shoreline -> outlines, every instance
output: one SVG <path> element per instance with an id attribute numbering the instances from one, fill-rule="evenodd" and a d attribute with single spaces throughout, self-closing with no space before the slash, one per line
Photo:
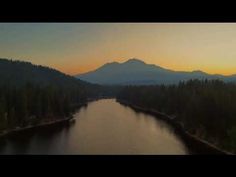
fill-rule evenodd
<path id="1" fill-rule="evenodd" d="M 218 154 L 231 155 L 235 155 L 232 153 L 219 148 L 213 144 L 212 144 L 207 141 L 189 133 L 189 132 L 184 129 L 180 122 L 175 121 L 174 119 L 175 117 L 166 114 L 153 109 L 149 109 L 141 107 L 129 102 L 125 101 L 126 100 L 115 99 L 116 101 L 117 102 L 125 106 L 127 106 L 137 111 L 138 111 L 149 114 L 154 116 L 155 118 L 160 119 L 166 122 L 173 127 L 176 132 L 177 135 L 181 137 L 190 151 L 192 152 L 191 150 L 193 149 L 194 154 Z M 73 111 L 72 114 L 68 117 L 62 119 L 47 121 L 45 121 L 36 125 L 29 125 L 25 127 L 14 128 L 0 132 L 0 138 L 2 138 L 10 134 L 28 130 L 41 127 L 54 125 L 57 124 L 66 122 L 73 121 L 73 116 L 71 116 L 75 113 Z M 85 106 L 90 102 L 95 101 L 100 99 L 102 98 L 90 98 L 84 103 L 79 104 L 78 108 L 75 112 L 81 108 L 81 107 Z"/>
<path id="2" fill-rule="evenodd" d="M 40 123 L 36 125 L 30 125 L 23 127 L 16 127 L 12 129 L 5 130 L 1 132 L 0 133 L 0 138 L 2 138 L 10 134 L 28 130 L 41 127 L 53 125 L 66 122 L 72 121 L 74 119 L 73 116 L 73 115 L 75 111 L 73 112 L 72 112 L 70 116 L 68 117 L 56 120 L 46 121 Z M 79 104 L 78 103 L 78 108 L 76 110 L 78 110 L 82 107 L 88 105 L 86 104 L 90 102 L 88 99 L 86 102 Z"/>
<path id="3" fill-rule="evenodd" d="M 69 119 L 67 116 L 67 118 L 56 120 L 50 121 L 46 121 L 42 123 L 35 125 L 29 125 L 25 127 L 19 127 L 18 129 L 18 127 L 8 130 L 6 130 L 0 133 L 0 138 L 1 138 L 10 134 L 13 133 L 19 132 L 32 129 L 35 128 L 46 126 L 53 125 L 60 123 L 65 122 L 72 120 L 73 120 L 73 117 L 69 117 Z"/>
<path id="4" fill-rule="evenodd" d="M 0 133 L 0 138 L 2 138 L 10 134 L 19 132 L 29 130 L 35 128 L 43 127 L 46 126 L 53 125 L 61 123 L 66 122 L 73 120 L 73 114 L 78 110 L 82 107 L 85 106 L 87 106 L 88 103 L 91 102 L 104 98 L 104 99 L 108 97 L 95 97 L 93 98 L 88 98 L 86 102 L 78 104 L 76 110 L 76 111 L 72 112 L 70 116 L 66 118 L 56 120 L 46 121 L 43 122 L 36 125 L 30 125 L 23 127 L 16 127 L 12 129 L 5 130 L 1 132 Z"/>
<path id="5" fill-rule="evenodd" d="M 232 153 L 221 149 L 213 144 L 209 143 L 209 142 L 198 137 L 189 133 L 189 132 L 184 129 L 180 122 L 178 122 L 174 120 L 174 116 L 171 116 L 161 112 L 157 111 L 153 109 L 149 109 L 138 106 L 124 100 L 116 99 L 117 102 L 124 105 L 128 106 L 135 110 L 150 114 L 156 117 L 156 118 L 164 120 L 166 122 L 174 127 L 177 132 L 186 143 L 187 146 L 193 149 L 197 147 L 200 152 L 200 154 L 207 154 L 209 153 L 204 153 L 204 151 L 208 152 L 211 154 L 218 154 L 231 155 L 235 155 Z"/>

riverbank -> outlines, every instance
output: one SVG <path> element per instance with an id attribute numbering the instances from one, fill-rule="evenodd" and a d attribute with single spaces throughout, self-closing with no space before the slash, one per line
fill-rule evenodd
<path id="1" fill-rule="evenodd" d="M 45 126 L 54 125 L 59 123 L 68 122 L 72 120 L 74 118 L 72 117 L 68 117 L 70 118 L 58 119 L 60 120 L 46 121 L 36 125 L 29 125 L 25 127 L 18 127 L 11 129 L 8 130 L 4 130 L 4 131 L 0 133 L 0 137 L 2 137 L 12 133 L 14 133 L 27 130 L 31 129 Z"/>
<path id="2" fill-rule="evenodd" d="M 70 116 L 65 118 L 54 120 L 44 121 L 38 124 L 34 125 L 28 125 L 24 127 L 17 127 L 12 129 L 8 129 L 1 132 L 0 133 L 0 138 L 1 138 L 10 134 L 14 133 L 28 130 L 41 127 L 54 125 L 63 123 L 70 122 L 70 121 L 73 122 L 73 116 L 71 116 L 75 113 L 73 111 Z M 76 110 L 80 109 L 81 107 L 86 106 L 88 102 L 92 101 L 92 98 L 91 100 L 87 100 L 87 102 L 81 103 L 75 106 L 78 108 Z"/>
<path id="3" fill-rule="evenodd" d="M 30 125 L 23 127 L 17 127 L 12 129 L 8 129 L 1 132 L 0 133 L 0 138 L 12 133 L 14 133 L 31 129 L 40 127 L 53 125 L 66 122 L 72 121 L 73 117 L 72 114 L 76 113 L 74 112 L 72 112 L 70 116 L 66 118 L 56 120 L 46 121 L 40 123 L 36 125 Z M 88 98 L 87 101 L 84 102 L 79 104 L 75 105 L 76 109 L 75 109 L 76 111 L 82 107 L 85 106 L 90 102 L 96 101 L 100 99 L 107 99 L 111 97 L 101 96 L 103 97 L 98 97 Z"/>
<path id="4" fill-rule="evenodd" d="M 128 106 L 134 109 L 134 110 L 144 112 L 155 116 L 165 121 L 174 127 L 177 132 L 186 143 L 188 147 L 194 151 L 193 154 L 218 154 L 233 155 L 233 153 L 229 152 L 228 152 L 217 147 L 215 145 L 208 142 L 207 141 L 195 136 L 191 134 L 183 128 L 181 122 L 177 122 L 175 119 L 175 116 L 171 116 L 153 109 L 148 109 L 135 105 L 124 100 L 116 99 L 117 102 L 124 105 Z"/>

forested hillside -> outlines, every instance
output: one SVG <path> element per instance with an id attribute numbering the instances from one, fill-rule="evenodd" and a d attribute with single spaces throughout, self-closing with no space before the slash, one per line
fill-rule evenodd
<path id="1" fill-rule="evenodd" d="M 127 101 L 132 104 L 140 106 L 149 109 L 154 109 L 167 114 L 176 116 L 174 120 L 181 122 L 185 130 L 222 148 L 231 151 L 236 152 L 236 84 L 230 83 L 224 83 L 223 81 L 215 80 L 190 80 L 186 82 L 181 82 L 177 85 L 163 86 L 165 85 L 155 86 L 128 86 L 119 94 L 117 98 Z"/>
<path id="2" fill-rule="evenodd" d="M 23 127 L 29 125 L 41 123 L 47 121 L 56 120 L 68 117 L 79 105 L 86 102 L 88 98 L 98 96 L 103 90 L 104 87 L 87 83 L 53 69 L 47 67 L 39 66 L 26 62 L 16 61 L 4 59 L 0 59 L 0 131 L 1 131 L 18 127 Z"/>
<path id="3" fill-rule="evenodd" d="M 34 65 L 28 62 L 4 59 L 0 59 L 0 74 L 1 78 L 0 81 L 0 85 L 8 85 L 18 87 L 22 86 L 28 83 L 37 84 L 43 87 L 44 86 L 53 85 L 59 87 L 68 88 L 77 87 L 79 86 L 84 87 L 86 84 L 86 82 L 80 80 L 76 80 L 75 78 L 60 72 L 54 69 L 44 66 L 38 65 Z"/>

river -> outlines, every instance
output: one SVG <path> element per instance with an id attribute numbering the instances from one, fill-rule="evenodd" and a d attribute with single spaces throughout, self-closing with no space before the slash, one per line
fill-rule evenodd
<path id="1" fill-rule="evenodd" d="M 101 99 L 101 100 L 90 102 L 87 106 L 83 107 L 74 114 L 75 123 L 37 128 L 37 129 L 20 132 L 14 134 L 0 139 L 0 154 L 90 154 L 88 155 L 105 154 L 115 155 L 122 154 L 168 154 L 172 155 L 177 154 L 189 154 L 189 150 L 181 139 L 167 123 L 152 116 L 143 113 L 137 112 L 130 108 L 122 105 L 114 99 Z"/>

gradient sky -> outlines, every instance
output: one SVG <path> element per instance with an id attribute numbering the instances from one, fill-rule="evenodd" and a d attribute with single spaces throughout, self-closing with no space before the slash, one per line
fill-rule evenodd
<path id="1" fill-rule="evenodd" d="M 171 69 L 184 71 L 201 70 L 212 74 L 216 73 L 225 75 L 236 74 L 236 23 L 224 23 L 220 24 L 212 23 L 209 24 L 205 23 L 202 24 L 198 23 L 193 24 L 187 23 L 0 23 L 0 58 L 9 58 L 27 61 L 37 64 L 49 66 L 71 75 L 86 72 L 94 69 L 108 62 L 118 61 L 123 62 L 130 58 L 137 58 L 141 59 L 147 63 L 154 64 Z"/>

